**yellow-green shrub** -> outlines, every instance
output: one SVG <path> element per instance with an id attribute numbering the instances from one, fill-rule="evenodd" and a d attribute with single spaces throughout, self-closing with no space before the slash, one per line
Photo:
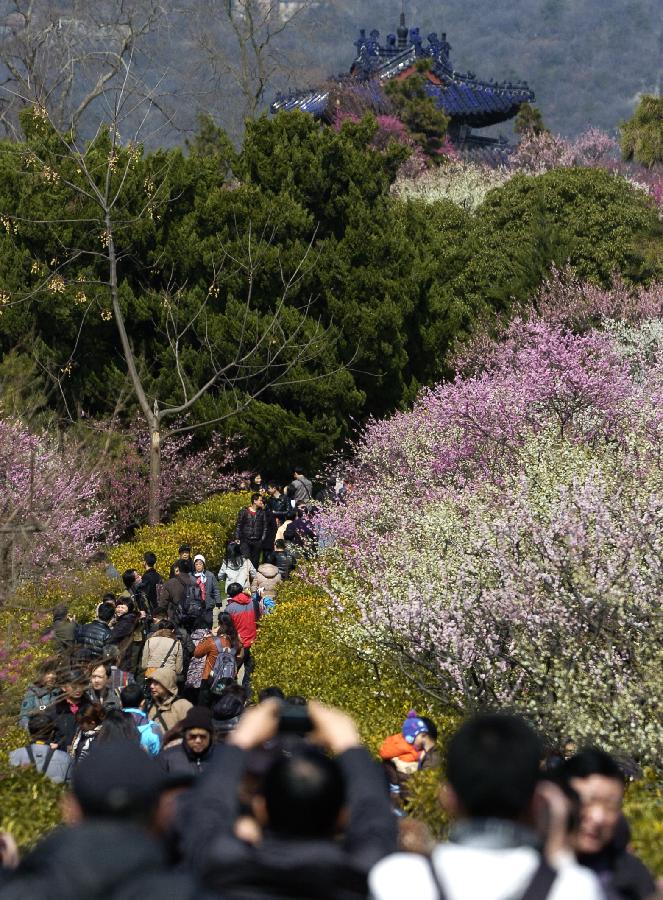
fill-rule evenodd
<path id="1" fill-rule="evenodd" d="M 456 717 L 406 681 L 388 658 L 379 659 L 373 654 L 364 656 L 348 647 L 343 636 L 345 628 L 356 628 L 355 617 L 350 610 L 340 615 L 332 606 L 326 594 L 295 578 L 283 585 L 279 592 L 276 608 L 261 624 L 255 649 L 256 667 L 254 683 L 257 690 L 270 685 L 278 685 L 288 694 L 298 694 L 342 708 L 352 715 L 357 723 L 363 739 L 372 751 L 376 751 L 386 736 L 399 730 L 408 711 L 414 707 L 420 714 L 430 716 L 437 724 L 442 736 L 456 725 Z"/>
<path id="2" fill-rule="evenodd" d="M 58 825 L 61 821 L 60 801 L 64 790 L 62 786 L 54 784 L 50 779 L 31 768 L 20 768 L 0 776 L 0 831 L 7 831 L 12 835 L 21 849 L 26 850 L 49 831 Z"/>
<path id="3" fill-rule="evenodd" d="M 205 557 L 208 567 L 213 570 L 219 567 L 225 553 L 226 546 L 234 531 L 238 512 L 248 501 L 248 494 L 234 494 L 216 495 L 201 503 L 182 507 L 169 524 L 143 527 L 137 530 L 134 539 L 111 550 L 110 558 L 121 573 L 130 567 L 142 571 L 143 553 L 153 551 L 157 556 L 157 569 L 165 574 L 173 561 L 178 557 L 178 547 L 185 542 L 191 544 L 193 553 L 200 553 Z"/>
<path id="4" fill-rule="evenodd" d="M 630 784 L 626 792 L 625 803 L 625 812 L 632 830 L 632 843 L 634 852 L 641 858 L 658 877 L 663 876 L 663 783 L 659 774 L 650 769 L 646 769 L 643 778 Z"/>

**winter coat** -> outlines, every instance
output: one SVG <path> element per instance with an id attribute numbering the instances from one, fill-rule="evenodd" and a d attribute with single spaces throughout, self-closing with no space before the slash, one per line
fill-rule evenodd
<path id="1" fill-rule="evenodd" d="M 170 668 L 177 675 L 181 674 L 183 669 L 183 648 L 180 640 L 169 631 L 159 630 L 148 638 L 143 649 L 141 664 L 143 670 L 150 668 L 158 669 L 163 668 Z"/>
<path id="2" fill-rule="evenodd" d="M 149 609 L 153 616 L 156 606 L 156 585 L 163 583 L 163 577 L 153 568 L 147 568 L 142 576 L 141 582 Z"/>
<path id="3" fill-rule="evenodd" d="M 264 510 L 266 526 L 265 524 L 265 534 L 262 545 L 264 550 L 269 551 L 273 549 L 275 539 L 278 525 L 277 521 L 272 511 L 268 506 Z"/>
<path id="4" fill-rule="evenodd" d="M 379 750 L 380 759 L 387 760 L 398 759 L 407 763 L 411 762 L 418 763 L 420 756 L 420 751 L 415 749 L 413 745 L 407 742 L 400 732 L 389 736 L 384 740 Z"/>
<path id="5" fill-rule="evenodd" d="M 291 572 L 296 566 L 296 559 L 291 550 L 274 550 L 269 557 L 269 561 L 275 565 L 278 569 L 282 580 L 286 580 L 289 576 Z"/>
<path id="6" fill-rule="evenodd" d="M 86 651 L 90 658 L 100 658 L 104 656 L 106 649 L 111 642 L 111 630 L 109 625 L 97 619 L 85 625 L 80 625 L 76 628 L 75 641 L 78 647 L 82 650 Z"/>
<path id="7" fill-rule="evenodd" d="M 243 593 L 240 593 L 230 600 L 225 611 L 231 616 L 236 629 L 243 645 L 247 649 L 251 647 L 255 640 L 257 635 L 256 620 L 254 605 L 251 597 Z"/>
<path id="8" fill-rule="evenodd" d="M 209 615 L 205 617 L 205 624 L 211 627 L 212 621 L 212 612 L 215 606 L 221 603 L 221 598 L 218 579 L 211 571 L 207 570 L 203 573 L 194 573 L 193 577 L 198 583 L 204 596 L 205 602 L 205 610 Z M 200 577 L 204 573 L 206 581 L 203 583 Z"/>
<path id="9" fill-rule="evenodd" d="M 213 758 L 215 745 L 211 744 L 202 754 L 194 754 L 185 742 L 179 745 L 166 748 L 160 756 L 159 761 L 167 773 L 177 775 L 200 775 L 207 769 Z"/>
<path id="10" fill-rule="evenodd" d="M 250 559 L 244 559 L 240 567 L 236 568 L 227 562 L 223 563 L 218 573 L 219 581 L 224 580 L 224 594 L 227 590 L 227 586 L 232 583 L 239 583 L 242 587 L 243 591 L 249 592 L 251 580 L 256 576 L 257 572 Z"/>
<path id="11" fill-rule="evenodd" d="M 90 687 L 85 694 L 85 699 L 92 703 L 99 703 L 107 710 L 118 710 L 122 708 L 119 695 L 119 691 L 113 689 L 108 685 L 103 693 L 97 693 Z"/>
<path id="12" fill-rule="evenodd" d="M 191 636 L 194 647 L 193 660 L 192 658 L 187 670 L 185 683 L 187 687 L 199 689 L 203 678 L 203 672 L 205 668 L 205 659 L 196 657 L 195 650 L 198 646 L 211 632 L 208 628 L 195 629 Z"/>
<path id="13" fill-rule="evenodd" d="M 67 699 L 63 697 L 48 711 L 49 717 L 54 721 L 54 731 L 53 742 L 58 744 L 58 749 L 67 751 L 75 735 L 77 726 L 76 721 L 76 712 L 72 711 L 71 706 Z M 87 701 L 83 695 L 76 706 L 76 711 Z"/>
<path id="14" fill-rule="evenodd" d="M 206 681 L 210 676 L 219 653 L 215 640 L 212 634 L 198 644 L 194 653 L 195 658 L 204 658 L 204 664 L 201 676 L 201 681 Z M 241 668 L 243 655 L 243 646 L 240 641 L 236 651 L 237 668 Z M 227 636 L 222 635 L 216 638 L 224 647 L 231 647 L 230 642 Z"/>
<path id="15" fill-rule="evenodd" d="M 42 712 L 48 712 L 52 707 L 62 696 L 62 690 L 58 687 L 49 688 L 33 684 L 28 687 L 22 701 L 20 709 L 19 724 L 22 728 L 27 729 L 29 719 L 32 714 Z"/>
<path id="16" fill-rule="evenodd" d="M 155 611 L 155 618 L 167 618 L 172 621 L 177 621 L 178 614 L 178 610 L 185 596 L 187 587 L 191 582 L 191 578 L 189 574 L 180 573 L 180 574 L 168 579 L 164 584 L 160 599 L 157 603 L 157 607 Z"/>
<path id="17" fill-rule="evenodd" d="M 56 653 L 64 655 L 70 652 L 73 648 L 75 639 L 76 623 L 67 619 L 62 619 L 53 623 L 52 634 L 52 638 Z"/>
<path id="18" fill-rule="evenodd" d="M 267 521 L 263 509 L 257 509 L 255 513 L 251 513 L 248 507 L 244 507 L 239 512 L 236 526 L 235 535 L 236 539 L 240 541 L 240 544 L 263 544 L 266 536 Z"/>
<path id="19" fill-rule="evenodd" d="M 169 696 L 164 700 L 157 703 L 153 701 L 148 711 L 148 718 L 152 721 L 156 721 L 167 732 L 184 718 L 192 705 L 189 701 L 177 698 L 177 684 L 175 671 L 169 667 L 157 668 L 150 678 L 159 683 L 169 692 Z"/>
<path id="20" fill-rule="evenodd" d="M 286 514 L 292 512 L 292 504 L 290 498 L 284 495 L 280 495 L 279 497 L 270 497 L 267 502 L 267 505 L 273 515 L 279 519 L 281 523 L 284 521 Z"/>
<path id="21" fill-rule="evenodd" d="M 139 618 L 137 614 L 128 612 L 116 619 L 115 624 L 112 626 L 110 643 L 120 648 L 121 652 L 119 664 L 120 668 L 128 670 L 131 666 L 132 644 L 136 628 Z"/>
<path id="22" fill-rule="evenodd" d="M 170 868 L 165 847 L 145 830 L 124 819 L 88 819 L 75 826 L 58 828 L 42 840 L 23 859 L 19 867 L 2 884 L 0 891 L 1 900 L 102 900 L 206 900 L 191 873 Z"/>
<path id="23" fill-rule="evenodd" d="M 290 499 L 296 504 L 307 503 L 312 499 L 312 484 L 310 480 L 304 477 L 294 479 L 291 485 L 293 492 Z"/>
<path id="24" fill-rule="evenodd" d="M 63 783 L 68 780 L 72 762 L 68 754 L 60 750 L 56 750 L 50 754 L 47 767 L 45 768 L 50 749 L 49 744 L 42 743 L 31 743 L 30 748 L 35 761 L 34 766 L 37 771 L 45 775 L 55 783 Z M 33 765 L 26 747 L 21 747 L 9 753 L 9 764 L 14 767 L 24 767 Z"/>
<path id="25" fill-rule="evenodd" d="M 250 755 L 236 747 L 222 744 L 215 747 L 214 758 L 209 768 L 181 802 L 179 824 L 185 856 L 191 869 L 197 872 L 204 885 L 228 900 L 269 900 L 273 898 L 320 898 L 324 900 L 365 900 L 367 893 L 367 877 L 372 865 L 396 849 L 397 835 L 396 820 L 391 811 L 382 773 L 364 748 L 352 748 L 339 755 L 336 760 L 342 772 L 347 796 L 348 822 L 342 839 L 284 838 L 266 831 L 261 841 L 254 845 L 239 840 L 233 831 L 241 811 L 239 788 Z M 196 828 L 189 827 L 191 820 L 196 822 Z M 202 808 L 206 815 L 196 817 Z"/>
<path id="26" fill-rule="evenodd" d="M 84 732 L 79 729 L 76 733 L 71 744 L 70 755 L 75 765 L 82 761 L 89 753 L 93 744 L 98 736 L 101 726 L 95 728 Z"/>
<path id="27" fill-rule="evenodd" d="M 142 709 L 136 708 L 125 708 L 124 712 L 132 716 L 135 725 L 139 733 L 141 746 L 149 754 L 156 757 L 160 752 L 162 746 L 163 736 L 163 731 L 159 724 L 149 720 L 147 715 Z"/>
<path id="28" fill-rule="evenodd" d="M 252 592 L 262 589 L 262 596 L 274 598 L 277 586 L 282 582 L 281 575 L 277 567 L 271 563 L 264 563 L 259 566 L 257 574 L 252 583 L 251 588 Z"/>

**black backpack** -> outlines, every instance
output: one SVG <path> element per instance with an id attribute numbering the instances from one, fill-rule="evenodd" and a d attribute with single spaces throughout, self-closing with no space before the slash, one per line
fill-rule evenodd
<path id="1" fill-rule="evenodd" d="M 191 584 L 187 585 L 185 594 L 179 606 L 179 617 L 181 623 L 191 623 L 198 619 L 202 614 L 204 610 L 204 603 L 201 589 L 198 583 L 192 578 Z"/>

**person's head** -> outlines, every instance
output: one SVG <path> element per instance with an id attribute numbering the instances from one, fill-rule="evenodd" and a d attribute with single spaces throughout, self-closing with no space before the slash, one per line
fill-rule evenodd
<path id="1" fill-rule="evenodd" d="M 290 756 L 278 758 L 270 767 L 264 777 L 261 797 L 256 798 L 255 810 L 258 821 L 279 835 L 290 838 L 304 837 L 332 839 L 338 827 L 345 799 L 344 779 L 337 761 L 328 757 L 322 750 L 311 746 L 303 746 Z"/>
<path id="2" fill-rule="evenodd" d="M 110 709 L 105 712 L 105 716 L 98 734 L 97 741 L 104 742 L 126 741 L 140 743 L 140 734 L 131 715 L 123 712 L 122 710 Z"/>
<path id="3" fill-rule="evenodd" d="M 600 852 L 613 841 L 621 816 L 624 791 L 624 777 L 618 765 L 608 753 L 596 748 L 588 748 L 573 756 L 564 763 L 562 770 L 562 776 L 566 782 L 579 796 L 580 804 L 580 820 L 575 839 L 575 851 L 582 854 L 594 854 Z"/>
<path id="4" fill-rule="evenodd" d="M 284 552 L 286 548 L 284 539 L 277 539 L 274 544 L 274 547 L 275 551 L 280 552 Z"/>
<path id="5" fill-rule="evenodd" d="M 138 572 L 134 569 L 127 569 L 122 576 L 122 580 L 126 589 L 131 590 L 136 582 L 138 578 Z"/>
<path id="6" fill-rule="evenodd" d="M 240 545 L 234 541 L 228 544 L 226 552 L 226 562 L 236 568 L 240 567 L 244 560 Z"/>
<path id="7" fill-rule="evenodd" d="M 242 585 L 237 582 L 231 582 L 227 587 L 227 594 L 229 598 L 234 598 L 243 591 Z"/>
<path id="8" fill-rule="evenodd" d="M 143 557 L 144 565 L 146 569 L 155 567 L 157 561 L 157 557 L 155 553 L 151 551 L 145 552 Z"/>
<path id="9" fill-rule="evenodd" d="M 220 614 L 218 621 L 218 635 L 225 635 L 230 639 L 233 644 L 238 640 L 238 632 L 231 616 L 225 612 Z"/>
<path id="10" fill-rule="evenodd" d="M 194 558 L 194 572 L 199 574 L 204 572 L 206 568 L 206 562 L 205 557 L 201 554 L 197 554 Z"/>
<path id="11" fill-rule="evenodd" d="M 102 597 L 102 603 L 109 603 L 115 606 L 116 602 L 116 595 L 112 592 L 106 592 Z"/>
<path id="12" fill-rule="evenodd" d="M 170 632 L 174 634 L 176 630 L 175 624 L 170 620 L 166 619 L 162 619 L 157 623 L 156 630 Z"/>
<path id="13" fill-rule="evenodd" d="M 274 698 L 282 700 L 285 699 L 284 691 L 277 686 L 270 686 L 261 690 L 258 695 L 259 702 L 262 702 L 267 699 Z"/>
<path id="14" fill-rule="evenodd" d="M 136 604 L 132 598 L 121 597 L 118 601 L 115 610 L 116 617 L 120 618 L 128 613 L 136 613 Z"/>
<path id="15" fill-rule="evenodd" d="M 191 545 L 187 543 L 183 543 L 185 544 L 180 545 L 178 552 L 181 560 L 189 560 L 191 555 Z"/>
<path id="16" fill-rule="evenodd" d="M 521 718 L 510 714 L 486 713 L 468 719 L 453 736 L 448 744 L 446 770 L 448 781 L 445 801 L 450 812 L 460 818 L 494 818 L 518 821 L 528 816 L 539 774 L 539 764 L 542 754 L 542 744 L 538 734 Z"/>
<path id="17" fill-rule="evenodd" d="M 98 663 L 91 669 L 90 680 L 90 685 L 93 690 L 97 692 L 102 692 L 107 687 L 111 672 L 110 664 L 106 663 Z"/>
<path id="18" fill-rule="evenodd" d="M 170 695 L 170 693 L 166 687 L 159 682 L 154 680 L 149 680 L 149 687 L 150 693 L 153 699 L 158 702 L 164 702 Z"/>
<path id="19" fill-rule="evenodd" d="M 187 558 L 182 558 L 175 564 L 176 574 L 189 575 L 192 569 L 191 560 Z"/>
<path id="20" fill-rule="evenodd" d="M 208 707 L 195 706 L 190 708 L 181 724 L 184 741 L 189 752 L 195 756 L 201 755 L 208 749 L 212 742 L 213 729 L 211 712 Z"/>
<path id="21" fill-rule="evenodd" d="M 294 478 L 296 479 L 300 479 L 305 476 L 304 470 L 302 466 L 296 466 L 294 469 Z"/>
<path id="22" fill-rule="evenodd" d="M 111 621 L 115 614 L 115 607 L 110 603 L 104 602 L 99 606 L 97 614 L 97 618 L 102 622 L 107 624 Z"/>
<path id="23" fill-rule="evenodd" d="M 39 666 L 37 670 L 36 683 L 45 688 L 50 689 L 54 688 L 56 684 L 58 675 L 59 664 L 57 658 L 50 658 L 43 661 Z"/>
<path id="24" fill-rule="evenodd" d="M 429 751 L 436 745 L 438 737 L 438 729 L 434 722 L 429 717 L 422 716 L 421 718 L 426 727 L 426 732 L 424 732 L 422 737 L 423 749 Z"/>
<path id="25" fill-rule="evenodd" d="M 278 485 L 270 481 L 267 488 L 268 494 L 273 497 L 278 497 L 280 494 L 280 489 Z"/>
<path id="26" fill-rule="evenodd" d="M 105 716 L 105 711 L 103 705 L 99 703 L 88 703 L 81 706 L 76 715 L 76 722 L 81 731 L 91 731 L 100 726 Z"/>
<path id="27" fill-rule="evenodd" d="M 28 731 L 32 740 L 48 742 L 52 738 L 54 731 L 55 721 L 52 717 L 45 713 L 37 713 L 30 716 L 28 720 Z"/>
<path id="28" fill-rule="evenodd" d="M 88 679 L 85 672 L 79 669 L 72 669 L 66 674 L 63 685 L 66 698 L 76 703 L 84 694 L 88 684 Z"/>
<path id="29" fill-rule="evenodd" d="M 415 711 L 410 711 L 403 724 L 402 729 L 402 735 L 406 741 L 410 744 L 417 750 L 422 750 L 425 746 L 425 739 L 427 734 L 428 728 L 424 719 L 417 715 Z"/>
<path id="30" fill-rule="evenodd" d="M 68 613 L 68 607 L 66 603 L 61 603 L 56 605 L 53 609 L 53 622 L 54 624 L 58 622 L 66 620 Z"/>
<path id="31" fill-rule="evenodd" d="M 251 507 L 258 508 L 263 508 L 264 504 L 261 493 L 253 493 L 251 496 Z"/>
<path id="32" fill-rule="evenodd" d="M 123 709 L 140 709 L 143 705 L 145 701 L 145 695 L 142 687 L 136 683 L 132 683 L 125 686 L 120 692 L 120 698 Z"/>

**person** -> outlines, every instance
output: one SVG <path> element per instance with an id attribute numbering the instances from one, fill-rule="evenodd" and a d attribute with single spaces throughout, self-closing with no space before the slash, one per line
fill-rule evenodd
<path id="1" fill-rule="evenodd" d="M 67 656 L 73 650 L 75 638 L 76 623 L 68 614 L 68 606 L 64 603 L 60 603 L 53 608 L 53 615 L 52 638 L 55 651 L 58 655 Z"/>
<path id="2" fill-rule="evenodd" d="M 285 512 L 283 520 L 277 529 L 275 537 L 275 547 L 277 542 L 283 542 L 285 548 L 286 544 L 285 534 L 288 528 L 293 524 L 295 517 L 295 511 L 293 507 L 289 507 L 291 508 Z"/>
<path id="3" fill-rule="evenodd" d="M 579 825 L 575 834 L 574 847 L 580 864 L 592 870 L 598 877 L 609 900 L 643 900 L 652 896 L 655 890 L 654 879 L 644 864 L 626 849 L 627 826 L 623 818 L 624 776 L 616 762 L 608 753 L 596 748 L 586 748 L 564 762 L 560 773 L 563 781 L 577 793 L 580 801 Z"/>
<path id="4" fill-rule="evenodd" d="M 291 497 L 295 506 L 301 505 L 305 505 L 311 501 L 313 494 L 312 482 L 305 476 L 302 466 L 299 466 L 294 468 L 294 475 L 293 480 L 290 486 L 292 489 Z"/>
<path id="5" fill-rule="evenodd" d="M 131 717 L 137 730 L 141 746 L 150 755 L 157 756 L 161 750 L 164 731 L 159 724 L 150 720 L 145 712 L 146 701 L 143 690 L 139 685 L 134 683 L 122 689 L 120 696 L 123 712 Z"/>
<path id="6" fill-rule="evenodd" d="M 192 583 L 188 560 L 180 560 L 175 562 L 171 568 L 171 576 L 157 591 L 157 604 L 154 614 L 155 619 L 167 618 L 172 621 L 176 621 L 188 588 Z"/>
<path id="7" fill-rule="evenodd" d="M 523 719 L 508 714 L 488 713 L 469 718 L 449 741 L 446 758 L 447 783 L 443 789 L 444 804 L 455 823 L 450 834 L 450 841 L 435 847 L 430 862 L 414 854 L 397 853 L 377 863 L 370 875 L 371 896 L 376 900 L 391 900 L 411 894 L 423 900 L 463 900 L 474 897 L 489 900 L 536 897 L 551 900 L 600 900 L 603 896 L 597 878 L 574 862 L 568 850 L 568 805 L 561 790 L 553 785 L 539 784 L 539 769 L 542 747 L 539 737 Z M 544 848 L 547 858 L 538 851 L 542 839 L 536 832 L 536 809 L 544 806 L 545 817 L 548 821 Z"/>
<path id="8" fill-rule="evenodd" d="M 109 690 L 118 691 L 129 684 L 134 682 L 133 674 L 120 668 L 118 664 L 120 653 L 120 649 L 116 646 L 112 644 L 108 647 L 107 656 L 103 661 L 110 665 L 110 675 L 108 683 Z"/>
<path id="9" fill-rule="evenodd" d="M 329 503 L 337 500 L 336 483 L 336 476 L 326 478 L 324 487 L 316 493 L 315 498 L 316 503 Z"/>
<path id="10" fill-rule="evenodd" d="M 271 562 L 264 562 L 258 568 L 256 575 L 252 581 L 251 586 L 252 593 L 259 593 L 262 598 L 269 598 L 274 599 L 278 585 L 282 582 L 281 575 L 276 565 Z"/>
<path id="11" fill-rule="evenodd" d="M 108 646 L 111 642 L 111 631 L 110 624 L 115 614 L 115 609 L 112 604 L 104 602 L 99 607 L 96 618 L 90 623 L 76 626 L 75 641 L 78 659 L 97 659 L 103 657 Z"/>
<path id="12" fill-rule="evenodd" d="M 53 741 L 59 750 L 68 750 L 75 734 L 77 725 L 76 717 L 82 705 L 86 703 L 85 694 L 88 684 L 88 678 L 85 672 L 79 669 L 72 669 L 66 674 L 63 689 L 63 695 L 48 712 L 53 721 L 54 727 Z"/>
<path id="13" fill-rule="evenodd" d="M 166 748 L 158 759 L 167 773 L 182 773 L 191 772 L 197 776 L 203 773 L 212 761 L 214 755 L 212 715 L 209 708 L 201 706 L 193 706 L 187 713 L 181 724 L 183 739 L 180 744 Z"/>
<path id="14" fill-rule="evenodd" d="M 105 717 L 104 707 L 99 703 L 86 703 L 81 706 L 76 716 L 77 729 L 71 744 L 70 755 L 75 766 L 87 756 L 99 732 Z"/>
<path id="15" fill-rule="evenodd" d="M 193 576 L 199 587 L 203 598 L 205 611 L 201 621 L 193 624 L 199 627 L 205 624 L 210 628 L 212 624 L 214 608 L 221 603 L 219 584 L 215 575 L 210 571 L 206 569 L 206 562 L 205 557 L 201 554 L 197 554 L 194 558 L 194 569 Z"/>
<path id="16" fill-rule="evenodd" d="M 276 539 L 274 545 L 274 550 L 268 555 L 268 560 L 276 566 L 280 574 L 283 581 L 287 580 L 290 576 L 291 572 L 295 569 L 297 564 L 295 555 L 291 551 L 286 548 L 285 540 L 281 539 Z"/>
<path id="17" fill-rule="evenodd" d="M 163 584 L 163 577 L 156 569 L 157 557 L 155 553 L 151 551 L 146 551 L 143 556 L 144 572 L 142 578 L 142 584 L 146 599 L 150 615 L 153 616 L 157 605 L 157 585 Z"/>
<path id="18" fill-rule="evenodd" d="M 197 645 L 194 652 L 194 658 L 204 658 L 204 665 L 201 675 L 201 682 L 198 702 L 202 706 L 209 706 L 212 700 L 212 688 L 211 677 L 220 652 L 227 650 L 231 652 L 234 662 L 234 675 L 222 679 L 221 688 L 236 678 L 237 673 L 244 661 L 244 648 L 232 618 L 228 613 L 223 613 L 219 620 L 219 624 L 216 630 Z"/>
<path id="19" fill-rule="evenodd" d="M 304 712 L 315 730 L 317 747 L 303 741 L 288 755 L 277 755 L 266 770 L 259 793 L 253 800 L 254 827 L 263 833 L 255 844 L 238 839 L 236 831 L 240 814 L 239 788 L 252 752 L 277 737 L 283 705 L 273 697 L 246 711 L 225 744 L 217 745 L 213 762 L 182 802 L 182 823 L 195 816 L 195 810 L 205 809 L 205 816 L 195 819 L 196 827 L 181 835 L 184 852 L 190 866 L 200 873 L 204 886 L 229 899 L 241 898 L 308 897 L 351 900 L 367 897 L 367 874 L 376 862 L 396 848 L 396 825 L 390 809 L 381 772 L 361 743 L 354 722 L 343 713 L 312 702 Z"/>
<path id="20" fill-rule="evenodd" d="M 249 558 L 256 570 L 258 566 L 266 535 L 267 522 L 264 512 L 264 504 L 261 494 L 253 492 L 249 506 L 242 508 L 238 515 L 235 533 L 235 537 L 240 546 L 243 558 Z"/>
<path id="21" fill-rule="evenodd" d="M 132 716 L 119 709 L 112 709 L 105 711 L 105 716 L 95 740 L 97 744 L 101 743 L 123 741 L 130 741 L 140 744 L 140 735 Z"/>
<path id="22" fill-rule="evenodd" d="M 111 628 L 111 644 L 118 647 L 120 651 L 119 663 L 123 670 L 135 672 L 140 651 L 142 646 L 143 634 L 141 620 L 134 599 L 130 597 L 126 597 L 121 595 L 115 608 L 115 620 Z"/>
<path id="23" fill-rule="evenodd" d="M 247 691 L 241 686 L 233 682 L 227 686 L 219 697 L 215 701 L 212 707 L 214 738 L 215 743 L 222 743 L 226 741 L 229 734 L 236 729 L 246 706 L 248 697 Z"/>
<path id="24" fill-rule="evenodd" d="M 309 519 L 305 514 L 304 508 L 300 506 L 296 508 L 292 521 L 287 521 L 285 529 L 283 533 L 283 539 L 288 546 L 307 555 L 315 540 L 315 532 L 311 524 Z"/>
<path id="25" fill-rule="evenodd" d="M 39 665 L 35 682 L 29 685 L 22 700 L 20 709 L 19 720 L 19 726 L 27 730 L 30 717 L 37 712 L 45 712 L 62 697 L 62 689 L 57 685 L 58 669 L 58 659 L 49 658 Z"/>
<path id="26" fill-rule="evenodd" d="M 237 582 L 229 585 L 227 591 L 229 600 L 225 612 L 230 616 L 238 634 L 244 649 L 243 686 L 248 689 L 253 665 L 250 649 L 257 637 L 257 622 L 255 606 L 251 597 L 243 592 L 241 586 Z"/>
<path id="27" fill-rule="evenodd" d="M 181 721 L 193 704 L 186 700 L 177 698 L 177 686 L 175 670 L 166 666 L 155 670 L 150 677 L 149 686 L 151 699 L 147 713 L 149 720 L 157 722 L 163 729 L 164 733 L 168 731 Z"/>
<path id="28" fill-rule="evenodd" d="M 53 831 L 28 854 L 0 887 L 0 900 L 55 900 L 60 897 L 69 900 L 191 900 L 202 895 L 193 873 L 173 866 L 164 840 L 174 818 L 175 806 L 169 794 L 191 782 L 191 777 L 169 775 L 134 742 L 97 743 L 87 758 L 75 767 L 72 776 L 72 792 L 63 798 L 65 825 Z"/>
<path id="29" fill-rule="evenodd" d="M 391 762 L 401 774 L 411 774 L 419 768 L 425 749 L 428 727 L 424 719 L 411 710 L 404 721 L 401 732 L 391 735 L 384 740 L 378 752 L 382 760 Z"/>
<path id="30" fill-rule="evenodd" d="M 174 577 L 176 567 L 181 571 L 191 571 L 191 545 L 188 543 L 182 543 L 178 550 L 178 559 L 170 566 L 170 578 Z M 184 561 L 187 565 L 185 567 L 181 566 Z"/>
<path id="31" fill-rule="evenodd" d="M 157 629 L 146 641 L 143 651 L 141 665 L 147 679 L 152 677 L 154 670 L 165 668 L 171 669 L 177 677 L 183 672 L 184 654 L 182 643 L 177 634 L 175 624 L 168 620 L 162 620 L 157 625 Z"/>
<path id="32" fill-rule="evenodd" d="M 106 662 L 101 662 L 92 668 L 90 676 L 90 684 L 86 694 L 87 699 L 92 703 L 98 703 L 105 709 L 119 709 L 121 704 L 118 690 L 113 690 L 110 686 L 111 665 Z"/>
<path id="33" fill-rule="evenodd" d="M 245 593 L 249 593 L 251 581 L 257 573 L 257 571 L 250 559 L 246 558 L 243 554 L 240 545 L 234 541 L 227 545 L 226 555 L 218 574 L 219 581 L 224 583 L 224 590 L 227 594 L 227 587 L 232 583 L 239 583 Z"/>
<path id="34" fill-rule="evenodd" d="M 30 718 L 27 726 L 30 737 L 29 743 L 25 746 L 11 751 L 9 755 L 9 764 L 14 767 L 21 767 L 32 766 L 39 772 L 45 775 L 52 781 L 59 784 L 68 781 L 71 767 L 71 759 L 67 753 L 50 745 L 53 738 L 54 724 L 52 718 L 42 712 L 36 712 Z"/>
<path id="35" fill-rule="evenodd" d="M 278 521 L 278 525 L 283 523 L 286 514 L 293 508 L 289 498 L 281 492 L 279 486 L 271 482 L 268 486 L 268 493 L 267 506 Z"/>

